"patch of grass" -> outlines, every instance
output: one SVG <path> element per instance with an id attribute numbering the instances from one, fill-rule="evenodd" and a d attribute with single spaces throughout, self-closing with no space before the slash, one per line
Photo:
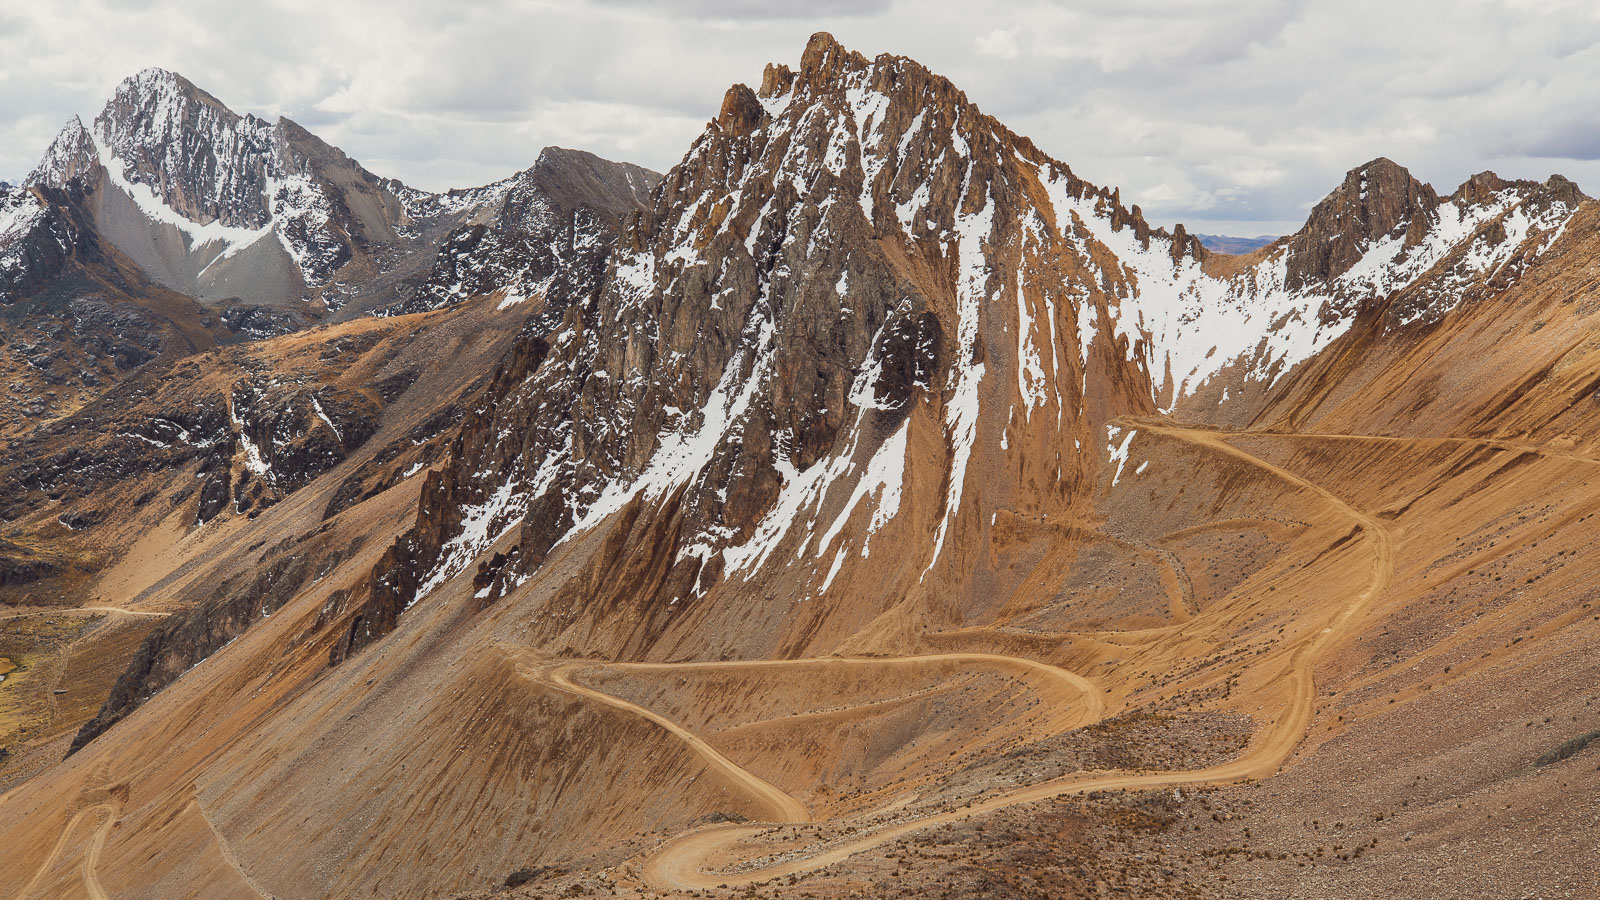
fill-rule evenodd
<path id="1" fill-rule="evenodd" d="M 1600 740 L 1600 730 L 1595 730 L 1574 737 L 1541 755 L 1534 762 L 1535 767 L 1544 767 L 1569 758 L 1584 750 L 1589 744 Z"/>
<path id="2" fill-rule="evenodd" d="M 46 737 L 54 706 L 51 690 L 52 676 L 63 652 L 72 642 L 104 617 L 42 613 L 0 621 L 0 655 L 11 667 L 0 687 L 0 743 L 17 748 Z"/>

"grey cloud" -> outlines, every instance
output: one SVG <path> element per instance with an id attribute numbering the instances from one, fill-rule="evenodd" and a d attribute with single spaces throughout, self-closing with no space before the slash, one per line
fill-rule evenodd
<path id="1" fill-rule="evenodd" d="M 1541 180 L 1554 169 L 1600 191 L 1600 105 L 1591 74 L 1600 69 L 1600 17 L 1579 0 L 1518 4 L 1473 0 L 1357 0 L 1333 5 L 1295 0 L 1222 0 L 1204 5 L 1132 0 L 958 2 L 689 0 L 489 1 L 462 7 L 419 0 L 279 1 L 221 15 L 205 0 L 150 0 L 142 10 L 108 0 L 63 0 L 0 16 L 0 178 L 24 174 L 69 114 L 92 116 L 120 78 L 152 63 L 182 72 L 238 110 L 299 120 L 377 171 L 430 189 L 484 182 L 528 166 L 546 143 L 576 146 L 664 170 L 674 164 L 735 82 L 755 83 L 767 61 L 795 63 L 810 32 L 827 29 L 852 49 L 908 55 L 949 77 L 985 110 L 1095 182 L 1118 186 L 1154 220 L 1214 232 L 1250 227 L 1291 229 L 1349 168 L 1377 155 L 1389 155 L 1445 191 L 1482 168 Z"/>
<path id="2" fill-rule="evenodd" d="M 893 5 L 892 0 L 809 0 L 805 2 L 790 0 L 598 0 L 596 6 L 641 10 L 657 16 L 729 21 L 765 19 L 867 18 L 887 12 Z"/>
<path id="3" fill-rule="evenodd" d="M 1507 139 L 1501 142 L 1498 148 L 1504 155 L 1518 155 L 1541 159 L 1562 160 L 1600 161 L 1600 121 L 1587 120 L 1576 122 L 1557 122 L 1545 123 L 1538 130 L 1507 135 Z"/>

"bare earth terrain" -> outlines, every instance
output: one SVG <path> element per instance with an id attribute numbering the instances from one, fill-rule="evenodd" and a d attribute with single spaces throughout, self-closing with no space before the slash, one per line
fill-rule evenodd
<path id="1" fill-rule="evenodd" d="M 795 68 L 768 66 L 758 89 L 736 84 L 679 165 L 663 176 L 558 148 L 507 183 L 434 196 L 377 178 L 284 120 L 273 127 L 311 149 L 336 214 L 303 239 L 327 258 L 297 275 L 321 304 L 278 332 L 269 313 L 130 367 L 5 432 L 0 461 L 0 897 L 1253 898 L 1600 897 L 1600 323 L 1600 206 L 1563 178 L 1513 183 L 1483 172 L 1445 196 L 1385 158 L 1354 168 L 1295 233 L 1234 256 L 1159 227 L 980 111 L 953 85 L 903 56 L 867 58 L 818 33 Z M 112 144 L 148 90 L 192 131 L 256 127 L 183 80 L 154 69 L 124 83 L 98 131 L 64 131 L 54 179 L 30 181 L 24 201 L 70 206 L 96 277 L 135 266 L 115 250 L 131 228 L 155 228 L 174 260 L 215 253 L 127 205 Z M 213 160 L 162 159 L 172 179 L 209 177 Z"/>

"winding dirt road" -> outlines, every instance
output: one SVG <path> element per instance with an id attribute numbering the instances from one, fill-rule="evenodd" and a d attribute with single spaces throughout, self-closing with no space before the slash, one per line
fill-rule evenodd
<path id="1" fill-rule="evenodd" d="M 573 680 L 571 675 L 579 670 L 678 671 L 701 669 L 731 669 L 859 666 L 913 666 L 939 662 L 954 662 L 987 665 L 1035 675 L 1068 687 L 1081 698 L 1071 728 L 1093 723 L 1105 715 L 1100 689 L 1083 676 L 1046 664 L 1022 658 L 980 653 L 947 653 L 905 657 L 830 657 L 787 660 L 719 661 L 673 663 L 618 663 L 587 661 L 565 663 L 549 668 L 524 670 L 526 676 L 542 680 L 557 688 L 647 719 L 683 741 L 706 763 L 749 792 L 773 813 L 770 822 L 797 823 L 812 821 L 809 811 L 799 800 L 733 762 L 699 736 L 666 717 L 630 701 L 603 692 Z"/>
<path id="2" fill-rule="evenodd" d="M 1345 633 L 1350 624 L 1388 587 L 1394 564 L 1393 539 L 1383 523 L 1300 476 L 1227 443 L 1227 433 L 1140 420 L 1139 428 L 1201 446 L 1262 470 L 1313 495 L 1355 522 L 1372 552 L 1371 573 L 1365 588 L 1329 616 L 1322 627 L 1279 652 L 1286 662 L 1270 683 L 1287 694 L 1281 714 L 1258 731 L 1246 752 L 1229 762 L 1201 769 L 1153 773 L 1074 774 L 1028 786 L 957 809 L 893 825 L 812 854 L 736 871 L 709 871 L 707 863 L 770 855 L 758 846 L 740 852 L 737 845 L 770 829 L 770 825 L 715 825 L 688 832 L 663 844 L 643 863 L 644 880 L 661 889 L 693 890 L 749 884 L 825 867 L 908 834 L 1015 805 L 1097 790 L 1138 789 L 1229 783 L 1274 775 L 1305 736 L 1313 715 L 1316 693 L 1312 672 L 1322 649 Z M 702 738 L 668 718 L 638 704 L 588 686 L 573 677 L 583 670 L 683 671 L 695 669 L 824 666 L 911 666 L 943 661 L 986 665 L 1043 678 L 1071 688 L 1080 701 L 1067 725 L 1072 729 L 1096 722 L 1106 714 L 1100 687 L 1085 677 L 1035 660 L 987 653 L 951 653 L 901 657 L 832 657 L 808 659 L 669 663 L 617 663 L 589 660 L 563 662 L 534 658 L 514 647 L 504 649 L 526 663 L 520 674 L 561 690 L 645 719 L 679 739 L 712 768 L 749 793 L 771 812 L 770 823 L 802 823 L 812 820 L 805 804 L 732 761 Z M 106 814 L 84 851 L 81 873 L 89 897 L 100 900 L 107 896 L 96 875 L 100 853 L 118 814 L 112 803 L 100 803 L 80 809 L 67 823 L 51 852 L 16 898 L 26 900 L 53 866 L 82 818 L 100 809 Z M 84 607 L 79 610 L 157 616 L 113 607 Z M 1198 617 L 1175 627 L 1198 624 Z"/>
<path id="3" fill-rule="evenodd" d="M 45 615 L 63 615 L 79 613 L 100 613 L 133 617 L 158 618 L 170 617 L 171 613 L 135 610 L 118 607 L 97 605 L 78 607 L 47 608 L 26 612 L 0 616 L 1 621 Z"/>
<path id="4" fill-rule="evenodd" d="M 663 728 L 682 741 L 705 762 L 751 794 L 773 813 L 772 821 L 787 822 L 810 822 L 809 810 L 801 802 L 765 780 L 734 763 L 704 740 L 676 723 L 642 706 L 571 681 L 568 674 L 577 669 L 594 667 L 594 663 L 577 663 L 564 665 L 538 673 L 549 683 L 557 688 L 644 718 Z M 626 668 L 619 664 L 611 664 L 607 668 Z"/>
<path id="5" fill-rule="evenodd" d="M 1414 446 L 1424 444 L 1450 444 L 1481 447 L 1506 452 L 1525 453 L 1589 465 L 1600 465 L 1600 460 L 1547 445 L 1503 438 L 1443 436 L 1407 436 L 1327 432 L 1263 430 L 1234 432 L 1199 429 L 1192 429 L 1196 433 L 1209 433 L 1224 436 L 1261 437 L 1313 441 L 1318 440 L 1397 444 Z M 1155 427 L 1141 419 L 1141 427 Z"/>
<path id="6" fill-rule="evenodd" d="M 1148 774 L 1109 773 L 1090 776 L 1075 774 L 1029 786 L 963 808 L 892 826 L 821 852 L 757 868 L 735 871 L 707 871 L 706 863 L 714 857 L 731 854 L 737 844 L 768 829 L 764 826 L 714 826 L 690 832 L 663 844 L 644 864 L 643 875 L 648 882 L 661 889 L 693 890 L 750 884 L 824 867 L 914 832 L 1019 804 L 1099 790 L 1155 788 L 1226 783 L 1269 777 L 1277 772 L 1303 738 L 1313 717 L 1316 693 L 1312 671 L 1321 650 L 1344 633 L 1349 624 L 1388 588 L 1394 565 L 1393 541 L 1385 525 L 1322 487 L 1226 442 L 1225 433 L 1144 421 L 1138 427 L 1198 445 L 1242 461 L 1313 494 L 1356 522 L 1374 554 L 1368 585 L 1329 618 L 1322 627 L 1289 651 L 1287 664 L 1274 681 L 1282 682 L 1289 695 L 1285 708 L 1275 720 L 1258 732 L 1249 749 L 1233 761 L 1202 769 Z"/>
<path id="7" fill-rule="evenodd" d="M 97 874 L 100 856 L 108 834 L 117 817 L 116 809 L 109 804 L 101 804 L 107 813 L 101 824 L 95 831 L 85 852 L 80 871 L 86 889 L 91 900 L 110 900 L 100 881 Z"/>
<path id="8" fill-rule="evenodd" d="M 16 895 L 16 900 L 27 900 L 54 864 L 64 848 L 69 837 L 83 818 L 97 811 L 104 810 L 106 815 L 90 840 L 80 870 L 86 889 L 92 900 L 107 900 L 107 896 L 97 877 L 96 868 L 107 834 L 117 818 L 117 809 L 112 803 L 98 803 L 81 809 L 69 819 L 51 850 L 28 883 Z"/>

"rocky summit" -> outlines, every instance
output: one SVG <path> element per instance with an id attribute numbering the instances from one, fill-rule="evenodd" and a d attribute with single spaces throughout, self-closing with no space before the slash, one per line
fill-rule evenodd
<path id="1" fill-rule="evenodd" d="M 1599 206 L 1565 178 L 1512 182 L 1485 171 L 1446 195 L 1384 157 L 1353 167 L 1292 234 L 1248 242 L 1154 224 L 1116 188 L 1092 184 L 911 58 L 855 52 L 819 32 L 796 60 L 736 86 L 668 173 L 554 147 L 500 183 L 433 194 L 376 175 L 292 121 L 242 116 L 176 73 L 147 69 L 124 82 L 90 126 L 71 120 L 22 187 L 0 187 L 0 373 L 14 401 L 0 417 L 0 808 L 7 834 L 0 879 L 24 897 L 1078 897 L 1579 896 L 1592 883 L 1600 620 L 1587 547 L 1600 533 Z"/>

